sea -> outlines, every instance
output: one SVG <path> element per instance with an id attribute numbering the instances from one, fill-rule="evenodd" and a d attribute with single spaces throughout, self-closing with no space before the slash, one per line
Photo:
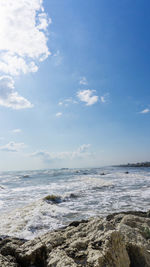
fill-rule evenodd
<path id="1" fill-rule="evenodd" d="M 111 213 L 122 211 L 137 210 L 146 211 L 150 209 L 150 168 L 105 167 L 101 168 L 71 169 L 66 168 L 60 169 L 54 169 L 5 172 L 0 172 L 0 236 L 12 236 L 29 240 L 49 231 L 63 227 L 75 220 L 79 220 L 86 219 L 90 217 L 101 216 L 105 216 Z"/>

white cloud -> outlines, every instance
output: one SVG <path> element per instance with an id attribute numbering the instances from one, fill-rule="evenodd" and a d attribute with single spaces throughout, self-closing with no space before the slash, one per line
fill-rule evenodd
<path id="1" fill-rule="evenodd" d="M 52 22 L 51 18 L 47 18 L 47 17 L 46 13 L 43 12 L 39 14 L 38 17 L 39 21 L 39 25 L 36 27 L 40 30 L 42 30 L 46 31 L 49 24 L 53 23 Z M 43 7 L 42 10 L 44 11 Z"/>
<path id="2" fill-rule="evenodd" d="M 77 92 L 77 97 L 81 100 L 79 101 L 85 102 L 87 106 L 89 106 L 95 104 L 97 101 L 98 103 L 98 96 L 96 95 L 92 95 L 97 91 L 88 89 L 86 90 L 82 90 Z"/>
<path id="3" fill-rule="evenodd" d="M 14 80 L 9 76 L 1 76 L 0 79 L 0 105 L 3 106 L 18 110 L 19 109 L 32 108 L 33 106 L 27 99 L 19 95 L 18 92 L 15 91 L 14 86 Z"/>
<path id="4" fill-rule="evenodd" d="M 17 129 L 13 129 L 12 132 L 15 133 L 20 133 L 22 130 L 18 128 Z"/>
<path id="5" fill-rule="evenodd" d="M 19 75 L 21 71 L 25 74 L 29 72 L 35 72 L 39 69 L 38 68 L 34 62 L 27 63 L 26 60 L 20 57 L 14 55 L 8 54 L 10 53 L 2 54 L 0 52 L 0 72 L 1 72 L 12 75 Z"/>
<path id="6" fill-rule="evenodd" d="M 150 112 L 150 109 L 147 108 L 145 109 L 140 112 L 141 114 L 145 114 Z"/>
<path id="7" fill-rule="evenodd" d="M 51 22 L 44 10 L 43 5 L 43 0 L 1 0 L 0 3 L 0 76 L 0 105 L 11 108 L 15 109 L 30 108 L 33 106 L 28 100 L 21 96 L 15 91 L 14 86 L 14 81 L 11 77 L 17 75 L 24 74 L 37 71 L 39 62 L 44 61 L 50 54 L 47 44 L 47 31 L 48 26 Z"/>
<path id="8" fill-rule="evenodd" d="M 62 112 L 58 112 L 57 114 L 56 112 L 56 117 L 61 117 L 62 116 Z"/>
<path id="9" fill-rule="evenodd" d="M 37 62 L 47 58 L 50 53 L 47 46 L 47 37 L 45 32 L 50 22 L 42 6 L 43 0 L 6 0 L 1 0 L 0 7 L 0 72 L 11 75 L 18 75 L 21 73 L 34 72 L 38 70 Z"/>
<path id="10" fill-rule="evenodd" d="M 23 143 L 16 143 L 12 141 L 7 144 L 3 146 L 0 146 L 0 150 L 2 151 L 11 152 L 18 152 L 24 148 L 25 146 L 25 144 Z"/>
<path id="11" fill-rule="evenodd" d="M 64 159 L 70 160 L 78 158 L 84 158 L 90 156 L 91 154 L 88 150 L 91 145 L 89 144 L 84 144 L 82 145 L 74 151 L 67 151 L 55 153 L 54 152 L 40 151 L 35 152 L 30 155 L 33 157 L 40 157 L 43 161 L 48 162 L 55 160 L 66 160 Z"/>
<path id="12" fill-rule="evenodd" d="M 88 83 L 86 77 L 81 77 L 80 81 L 79 82 L 80 85 L 87 85 Z"/>

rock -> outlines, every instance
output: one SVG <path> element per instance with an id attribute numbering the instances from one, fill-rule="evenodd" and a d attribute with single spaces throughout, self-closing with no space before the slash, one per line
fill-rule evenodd
<path id="1" fill-rule="evenodd" d="M 28 175 L 23 175 L 22 178 L 30 178 L 30 176 Z"/>
<path id="2" fill-rule="evenodd" d="M 3 267 L 18 267 L 18 265 L 16 261 L 15 263 L 15 259 L 9 256 L 7 257 L 2 256 L 4 255 L 0 255 L 0 266 Z"/>
<path id="3" fill-rule="evenodd" d="M 71 198 L 75 199 L 79 197 L 79 195 L 72 193 L 69 195 L 69 198 Z"/>
<path id="4" fill-rule="evenodd" d="M 29 241 L 21 240 L 14 238 L 7 237 L 1 240 L 0 241 L 0 266 L 9 267 L 83 267 L 150 267 L 150 223 L 149 212 L 135 212 L 123 212 L 110 215 L 105 218 L 92 218 L 88 220 L 83 220 L 80 222 L 74 222 L 62 229 L 56 230 Z"/>
<path id="5" fill-rule="evenodd" d="M 59 204 L 61 201 L 61 197 L 56 195 L 47 195 L 47 196 L 43 198 L 43 200 L 49 203 Z"/>
<path id="6" fill-rule="evenodd" d="M 16 252 L 19 247 L 23 244 L 24 244 L 25 240 L 21 240 L 17 238 L 13 238 L 5 237 L 6 238 L 1 238 L 0 245 L 0 266 L 5 267 L 18 267 L 18 264 L 16 258 Z"/>
<path id="7" fill-rule="evenodd" d="M 73 226 L 76 227 L 80 224 L 83 223 L 87 223 L 89 221 L 87 220 L 82 220 L 80 221 L 74 221 L 69 224 L 69 226 Z"/>
<path id="8" fill-rule="evenodd" d="M 0 186 L 0 189 L 6 189 L 2 186 Z"/>

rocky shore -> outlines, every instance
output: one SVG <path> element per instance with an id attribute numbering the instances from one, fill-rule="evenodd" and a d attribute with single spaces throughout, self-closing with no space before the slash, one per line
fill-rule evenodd
<path id="1" fill-rule="evenodd" d="M 88 220 L 79 222 L 75 221 L 66 227 L 53 232 L 50 232 L 40 237 L 30 241 L 22 240 L 16 238 L 6 237 L 1 238 L 0 243 L 0 266 L 3 267 L 78 267 L 84 266 L 91 267 L 150 267 L 150 212 L 126 212 L 110 215 L 105 218 L 92 218 Z"/>

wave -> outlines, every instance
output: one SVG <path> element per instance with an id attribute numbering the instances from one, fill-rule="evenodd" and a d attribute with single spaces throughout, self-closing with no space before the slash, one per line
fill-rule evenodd
<path id="1" fill-rule="evenodd" d="M 135 172 L 135 170 L 127 174 L 124 169 L 107 169 L 102 168 L 98 169 L 71 169 L 16 172 L 7 173 L 0 176 L 0 185 L 6 189 L 0 188 L 0 209 L 1 213 L 0 218 L 0 234 L 7 235 L 16 236 L 20 238 L 31 239 L 43 233 L 63 226 L 74 220 L 84 219 L 90 216 L 102 215 L 107 214 L 111 211 L 126 210 L 127 208 L 136 209 L 148 209 L 150 198 L 150 172 L 140 171 Z M 8 213 L 2 214 L 3 210 Z"/>
<path id="2" fill-rule="evenodd" d="M 39 200 L 23 208 L 19 208 L 9 213 L 3 214 L 0 217 L 0 235 L 4 235 L 15 236 L 19 238 L 31 239 L 42 234 L 65 225 L 63 222 L 62 217 L 67 214 L 70 213 L 69 209 L 68 209 L 64 207 L 59 207 L 59 205 L 54 205 L 42 200 Z"/>
<path id="3" fill-rule="evenodd" d="M 76 199 L 80 196 L 74 193 L 69 193 L 68 195 L 64 195 L 60 196 L 52 194 L 48 195 L 41 199 L 37 200 L 30 204 L 22 208 L 18 208 L 8 213 L 4 213 L 0 215 L 0 235 L 16 236 L 17 238 L 31 239 L 49 231 L 65 226 L 67 222 L 73 221 L 71 220 L 76 217 L 78 213 L 76 210 L 70 209 L 68 204 L 72 199 Z M 66 205 L 61 205 L 66 202 Z"/>

